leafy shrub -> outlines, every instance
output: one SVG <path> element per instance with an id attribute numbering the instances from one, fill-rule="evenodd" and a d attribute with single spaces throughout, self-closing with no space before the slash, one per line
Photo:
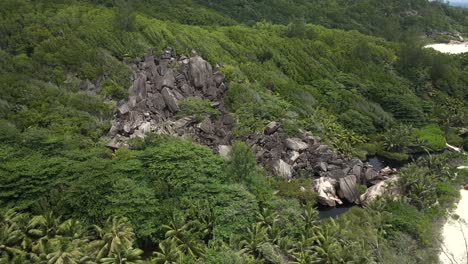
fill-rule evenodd
<path id="1" fill-rule="evenodd" d="M 179 118 L 182 117 L 193 115 L 195 116 L 197 120 L 201 121 L 204 115 L 209 115 L 216 118 L 219 117 L 220 113 L 210 105 L 213 103 L 209 100 L 196 97 L 188 97 L 179 102 L 180 110 L 177 115 Z"/>
<path id="2" fill-rule="evenodd" d="M 445 140 L 444 133 L 440 127 L 435 124 L 431 124 L 419 129 L 415 129 L 414 133 L 416 138 L 420 140 L 426 144 L 432 150 L 441 150 L 445 148 Z"/>

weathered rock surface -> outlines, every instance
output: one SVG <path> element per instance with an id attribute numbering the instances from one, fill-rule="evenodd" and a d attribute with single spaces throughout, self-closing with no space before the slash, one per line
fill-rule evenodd
<path id="1" fill-rule="evenodd" d="M 365 193 L 361 195 L 360 199 L 362 204 L 367 205 L 371 202 L 380 197 L 384 195 L 388 195 L 397 196 L 401 194 L 397 185 L 399 179 L 398 175 L 393 177 L 383 181 L 381 181 L 367 189 Z"/>
<path id="2" fill-rule="evenodd" d="M 228 86 L 224 83 L 224 74 L 217 72 L 213 74 L 211 65 L 194 52 L 190 59 L 182 55 L 177 61 L 171 48 L 166 48 L 159 57 L 149 54 L 142 60 L 130 65 L 135 71 L 132 86 L 129 90 L 129 99 L 118 103 L 116 115 L 109 133 L 112 139 L 109 143 L 109 147 L 116 148 L 127 145 L 122 143 L 132 137 L 144 137 L 147 133 L 168 134 L 175 136 L 188 137 L 199 143 L 207 145 L 213 148 L 219 145 L 231 143 L 232 139 L 231 131 L 236 122 L 234 118 L 228 114 L 224 107 L 223 98 Z M 179 102 L 189 97 L 207 98 L 213 101 L 212 106 L 220 112 L 220 119 L 215 119 L 210 116 L 206 116 L 201 123 L 197 123 L 194 117 L 184 117 L 177 120 L 176 115 L 180 109 Z"/>
<path id="3" fill-rule="evenodd" d="M 357 187 L 357 179 L 355 175 L 350 175 L 343 178 L 339 179 L 339 188 L 338 193 L 339 197 L 346 199 L 348 202 L 352 203 L 359 202 L 359 193 Z"/>
<path id="4" fill-rule="evenodd" d="M 210 147 L 224 158 L 228 159 L 234 137 L 232 132 L 237 120 L 225 110 L 223 98 L 228 87 L 224 82 L 225 76 L 219 72 L 214 73 L 210 64 L 193 51 L 191 58 L 183 56 L 175 59 L 173 50 L 167 47 L 160 56 L 149 55 L 129 66 L 134 69 L 133 84 L 129 91 L 128 101 L 119 101 L 109 134 L 111 139 L 107 146 L 113 149 L 128 147 L 127 140 L 136 137 L 145 137 L 147 133 L 164 134 L 186 138 Z M 292 137 L 284 132 L 279 122 L 273 120 L 264 129 L 262 133 L 253 134 L 240 138 L 250 145 L 259 163 L 275 175 L 290 180 L 298 175 L 315 178 L 314 185 L 320 204 L 335 206 L 345 200 L 352 203 L 359 203 L 358 184 L 373 186 L 363 198 L 367 201 L 381 192 L 383 181 L 396 172 L 388 167 L 379 172 L 369 165 L 356 158 L 350 159 L 335 151 L 329 146 L 321 142 L 320 138 L 305 130 Z M 211 106 L 219 112 L 218 118 L 210 115 L 178 117 L 177 114 L 180 110 L 180 101 L 190 97 L 196 97 L 212 100 Z M 87 89 L 91 84 L 87 82 L 83 84 L 83 89 Z"/>
<path id="5" fill-rule="evenodd" d="M 336 194 L 336 184 L 337 184 L 336 180 L 329 178 L 325 177 L 321 177 L 318 179 L 314 180 L 313 187 L 317 194 L 318 201 L 320 204 L 332 207 L 336 206 L 337 204 L 341 204 L 343 203 Z"/>

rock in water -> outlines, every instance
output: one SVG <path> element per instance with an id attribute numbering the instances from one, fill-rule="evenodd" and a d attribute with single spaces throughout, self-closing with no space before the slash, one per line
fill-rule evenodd
<path id="1" fill-rule="evenodd" d="M 379 197 L 380 197 L 385 194 L 396 196 L 400 195 L 400 193 L 399 189 L 397 185 L 399 178 L 400 177 L 396 176 L 383 181 L 381 181 L 367 189 L 365 193 L 361 195 L 360 200 L 363 205 L 367 205 L 374 200 Z"/>
<path id="2" fill-rule="evenodd" d="M 338 197 L 335 190 L 336 180 L 326 177 L 321 177 L 321 178 L 314 180 L 314 189 L 317 193 L 318 202 L 323 205 L 333 207 L 337 205 L 335 204 L 342 204 L 342 202 Z"/>
<path id="3" fill-rule="evenodd" d="M 341 198 L 345 198 L 348 202 L 352 203 L 360 201 L 359 200 L 359 193 L 357 189 L 357 179 L 355 175 L 350 175 L 339 179 L 339 189 L 338 193 Z"/>

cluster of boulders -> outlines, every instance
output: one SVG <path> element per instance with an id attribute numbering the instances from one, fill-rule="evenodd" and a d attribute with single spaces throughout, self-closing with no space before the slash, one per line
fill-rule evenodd
<path id="1" fill-rule="evenodd" d="M 129 90 L 129 99 L 118 102 L 118 110 L 109 133 L 111 139 L 107 146 L 114 149 L 127 146 L 128 139 L 136 137 L 144 137 L 149 133 L 164 134 L 190 138 L 194 141 L 208 146 L 225 158 L 229 158 L 233 137 L 232 132 L 237 120 L 226 111 L 223 100 L 227 87 L 224 81 L 224 75 L 215 69 L 214 73 L 210 64 L 193 51 L 190 58 L 181 55 L 177 60 L 172 48 L 166 48 L 161 56 L 157 57 L 150 53 L 143 58 L 129 65 L 134 69 L 133 85 Z M 315 177 L 314 184 L 301 189 L 313 188 L 318 195 L 319 202 L 324 205 L 333 206 L 344 202 L 355 203 L 363 203 L 383 194 L 389 182 L 395 180 L 391 176 L 395 171 L 389 168 L 377 171 L 370 165 L 356 158 L 350 159 L 334 151 L 318 137 L 304 131 L 293 137 L 284 132 L 278 122 L 270 122 L 262 132 L 248 136 L 244 139 L 251 147 L 259 163 L 276 175 L 289 180 L 296 176 Z M 181 101 L 193 97 L 212 100 L 211 106 L 220 113 L 216 117 L 208 115 L 202 116 L 178 116 Z M 358 190 L 359 185 L 370 187 L 366 193 L 361 196 Z"/>
<path id="2" fill-rule="evenodd" d="M 231 130 L 236 120 L 225 111 L 223 100 L 227 87 L 224 81 L 224 75 L 218 71 L 213 71 L 212 66 L 193 50 L 190 58 L 182 55 L 177 60 L 172 49 L 167 47 L 161 56 L 157 57 L 150 52 L 144 59 L 138 60 L 129 66 L 134 69 L 133 84 L 129 90 L 129 99 L 118 102 L 118 111 L 110 129 L 109 136 L 113 138 L 107 145 L 112 148 L 125 147 L 129 138 L 142 137 L 149 133 L 164 134 L 189 137 L 200 143 L 213 147 L 222 144 L 230 144 L 232 136 Z M 176 118 L 176 114 L 180 111 L 180 101 L 192 97 L 196 97 L 211 100 L 213 108 L 220 112 L 219 118 L 214 118 L 208 115 L 202 117 L 188 116 Z"/>
<path id="3" fill-rule="evenodd" d="M 313 187 L 318 195 L 319 202 L 324 205 L 333 206 L 341 204 L 345 201 L 351 203 L 360 203 L 362 200 L 358 189 L 358 185 L 367 186 L 373 186 L 383 181 L 389 179 L 396 171 L 387 167 L 379 171 L 375 170 L 369 163 L 363 163 L 359 158 L 354 158 L 350 159 L 343 155 L 332 150 L 332 148 L 321 142 L 320 138 L 311 134 L 310 132 L 303 132 L 293 137 L 288 136 L 281 128 L 280 124 L 276 122 L 272 122 L 265 127 L 264 132 L 249 136 L 246 140 L 252 148 L 258 160 L 263 166 L 276 174 L 288 180 L 298 176 L 313 177 L 315 178 Z M 365 199 L 372 196 L 367 195 L 362 197 Z"/>

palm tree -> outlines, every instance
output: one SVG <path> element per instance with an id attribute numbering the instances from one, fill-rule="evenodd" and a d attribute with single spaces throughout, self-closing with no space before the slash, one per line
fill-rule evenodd
<path id="1" fill-rule="evenodd" d="M 132 247 L 134 240 L 135 234 L 134 236 L 133 230 L 129 223 L 127 218 L 112 217 L 107 220 L 103 228 L 95 225 L 94 228 L 97 233 L 98 239 L 90 243 L 90 247 L 92 251 L 94 251 L 97 261 L 99 261 L 103 258 L 110 257 L 116 257 L 122 260 L 122 256 Z"/>
<path id="2" fill-rule="evenodd" d="M 159 251 L 154 252 L 153 257 L 151 260 L 151 263 L 158 264 L 173 264 L 177 263 L 181 256 L 181 253 L 175 242 L 171 239 L 166 239 L 159 243 Z"/>
<path id="3" fill-rule="evenodd" d="M 18 248 L 22 239 L 24 235 L 17 227 L 14 223 L 5 222 L 0 225 L 0 255 L 1 259 L 5 260 L 5 263 L 11 263 L 12 259 L 17 258 L 20 256 L 26 255 L 26 252 Z"/>
<path id="4" fill-rule="evenodd" d="M 143 254 L 143 250 L 136 248 L 129 248 L 122 254 L 118 256 L 114 255 L 113 257 L 103 258 L 99 261 L 103 264 L 133 264 L 144 263 L 141 259 L 141 255 Z"/>
<path id="5" fill-rule="evenodd" d="M 77 264 L 82 263 L 82 259 L 85 255 L 79 250 L 82 246 L 81 242 L 77 240 L 72 240 L 67 237 L 56 237 L 48 241 L 49 247 L 52 251 L 51 253 L 47 254 L 46 258 L 48 264 Z"/>
<path id="6" fill-rule="evenodd" d="M 247 230 L 248 235 L 245 239 L 240 242 L 240 247 L 242 248 L 241 253 L 250 254 L 257 258 L 261 258 L 263 254 L 262 249 L 264 244 L 267 243 L 267 230 L 263 227 L 260 222 L 253 225 L 249 228 Z"/>
<path id="7" fill-rule="evenodd" d="M 175 216 L 169 225 L 163 225 L 162 227 L 167 230 L 165 234 L 166 238 L 172 239 L 176 244 L 181 252 L 188 255 L 196 257 L 204 256 L 205 250 L 203 243 L 197 238 L 197 234 L 192 233 L 195 231 L 191 228 L 191 223 L 186 223 L 183 217 L 177 218 Z"/>

